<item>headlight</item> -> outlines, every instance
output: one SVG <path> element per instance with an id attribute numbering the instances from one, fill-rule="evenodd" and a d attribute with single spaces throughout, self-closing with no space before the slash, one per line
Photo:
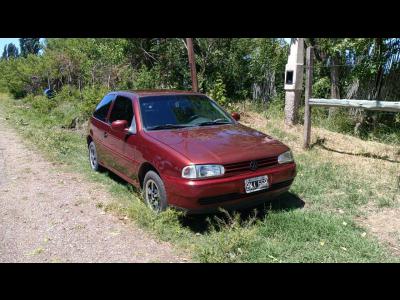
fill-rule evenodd
<path id="1" fill-rule="evenodd" d="M 293 156 L 291 151 L 286 151 L 288 152 L 285 152 L 278 156 L 278 163 L 280 164 L 292 162 L 294 161 Z"/>
<path id="2" fill-rule="evenodd" d="M 221 165 L 189 165 L 191 166 L 187 166 L 182 169 L 182 177 L 185 178 L 191 179 L 209 177 L 213 177 L 223 175 L 225 171 L 224 167 Z"/>

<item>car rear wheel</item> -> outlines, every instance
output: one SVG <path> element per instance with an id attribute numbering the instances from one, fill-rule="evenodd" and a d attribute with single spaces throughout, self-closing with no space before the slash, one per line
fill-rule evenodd
<path id="1" fill-rule="evenodd" d="M 88 148 L 89 152 L 89 160 L 91 168 L 95 171 L 101 171 L 101 167 L 98 162 L 98 157 L 96 147 L 94 142 L 92 140 L 89 144 Z"/>
<path id="2" fill-rule="evenodd" d="M 146 203 L 149 207 L 151 209 L 157 213 L 164 211 L 167 207 L 167 199 L 164 184 L 162 180 L 157 173 L 153 171 L 150 171 L 146 173 L 144 180 L 142 194 L 144 199 Z"/>

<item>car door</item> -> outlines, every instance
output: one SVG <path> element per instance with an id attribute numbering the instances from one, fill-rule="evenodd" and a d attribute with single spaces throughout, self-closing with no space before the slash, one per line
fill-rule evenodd
<path id="1" fill-rule="evenodd" d="M 115 100 L 110 113 L 109 120 L 109 124 L 118 120 L 125 120 L 129 123 L 126 127 L 130 129 L 126 132 L 115 131 L 110 127 L 108 132 L 107 143 L 111 151 L 112 159 L 112 168 L 123 175 L 134 181 L 137 179 L 139 164 L 137 161 L 137 144 L 136 123 L 132 100 L 129 98 L 124 96 L 118 95 Z"/>
<path id="2" fill-rule="evenodd" d="M 97 150 L 99 162 L 103 165 L 107 165 L 107 159 L 108 153 L 105 139 L 109 130 L 108 116 L 111 105 L 116 96 L 116 94 L 111 93 L 106 95 L 98 105 L 95 110 L 91 119 L 91 135 L 95 143 Z"/>

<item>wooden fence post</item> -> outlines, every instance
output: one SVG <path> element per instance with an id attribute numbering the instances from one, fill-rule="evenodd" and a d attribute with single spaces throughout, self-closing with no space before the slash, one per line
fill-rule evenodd
<path id="1" fill-rule="evenodd" d="M 305 94 L 305 102 L 304 125 L 304 139 L 303 148 L 308 149 L 310 144 L 311 126 L 311 108 L 309 104 L 309 100 L 312 96 L 312 92 L 313 70 L 313 47 L 309 46 L 306 51 L 306 71 Z"/>

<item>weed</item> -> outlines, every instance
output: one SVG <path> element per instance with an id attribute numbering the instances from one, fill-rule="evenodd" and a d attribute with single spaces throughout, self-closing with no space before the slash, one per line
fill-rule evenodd
<path id="1" fill-rule="evenodd" d="M 326 150 L 315 148 L 310 151 L 304 152 L 295 150 L 295 156 L 298 168 L 298 174 L 291 189 L 292 196 L 283 201 L 283 197 L 270 205 L 258 209 L 258 213 L 243 214 L 223 212 L 213 216 L 189 217 L 178 211 L 170 209 L 158 215 L 149 210 L 141 200 L 136 190 L 110 172 L 94 173 L 89 166 L 87 158 L 87 147 L 83 131 L 62 129 L 61 126 L 68 124 L 69 120 L 79 112 L 74 110 L 74 106 L 61 100 L 49 113 L 41 113 L 42 107 L 33 107 L 29 100 L 22 104 L 5 96 L 0 96 L 1 103 L 9 123 L 14 125 L 25 139 L 31 142 L 51 160 L 64 163 L 63 168 L 68 168 L 82 174 L 89 180 L 107 187 L 114 201 L 109 204 L 97 201 L 95 207 L 124 216 L 127 216 L 139 225 L 163 240 L 172 242 L 192 255 L 194 259 L 203 262 L 364 262 L 397 261 L 394 257 L 371 236 L 361 236 L 364 231 L 356 226 L 352 219 L 359 211 L 359 207 L 370 202 L 386 204 L 387 195 L 385 186 L 372 184 L 364 165 L 350 168 L 336 161 L 327 159 Z M 282 127 L 277 119 L 282 113 L 282 103 L 276 100 L 270 103 L 264 118 L 258 113 L 259 120 L 265 124 L 261 129 L 283 140 L 286 138 L 289 144 L 298 143 L 297 134 Z M 342 212 L 338 215 L 332 212 L 338 210 Z M 306 208 L 299 210 L 306 202 Z"/>

